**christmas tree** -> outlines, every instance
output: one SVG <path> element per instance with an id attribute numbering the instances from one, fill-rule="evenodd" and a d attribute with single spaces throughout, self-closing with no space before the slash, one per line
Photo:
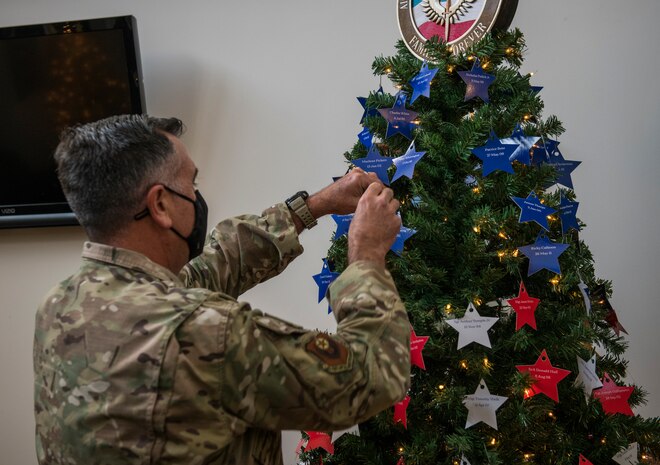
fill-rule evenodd
<path id="1" fill-rule="evenodd" d="M 565 131 L 557 116 L 544 116 L 540 89 L 519 72 L 525 48 L 523 33 L 517 30 L 488 34 L 463 54 L 456 54 L 440 40 L 429 40 L 425 45 L 429 63 L 420 61 L 399 41 L 396 55 L 374 59 L 373 74 L 388 77 L 400 92 L 392 96 L 379 89 L 360 99 L 364 108 L 363 129 L 353 149 L 345 154 L 348 163 L 374 172 L 393 189 L 401 204 L 402 230 L 387 261 L 411 320 L 412 383 L 407 398 L 349 433 L 304 432 L 300 458 L 303 463 L 396 465 L 439 464 L 619 464 L 652 463 L 660 454 L 660 421 L 635 415 L 631 409 L 644 403 L 646 394 L 640 386 L 626 386 L 625 331 L 609 302 L 613 284 L 594 275 L 594 258 L 578 234 L 585 226 L 577 217 L 578 204 L 570 175 L 580 162 L 564 159 L 557 138 Z M 338 226 L 323 269 L 329 280 L 345 268 L 349 217 L 335 217 Z"/>

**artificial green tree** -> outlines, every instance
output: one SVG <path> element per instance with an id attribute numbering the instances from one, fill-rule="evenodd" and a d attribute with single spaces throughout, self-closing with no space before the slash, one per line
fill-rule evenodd
<path id="1" fill-rule="evenodd" d="M 613 456 L 637 441 L 642 463 L 660 455 L 660 420 L 605 412 L 600 402 L 574 383 L 579 371 L 577 357 L 586 361 L 596 355 L 598 377 L 607 372 L 616 385 L 624 385 L 626 341 L 616 326 L 614 311 L 606 300 L 613 290 L 610 282 L 595 277 L 593 257 L 576 230 L 562 231 L 559 212 L 548 217 L 550 241 L 570 245 L 559 258 L 560 274 L 543 269 L 528 276 L 528 259 L 518 248 L 534 243 L 541 229 L 535 222 L 519 222 L 521 210 L 511 197 L 527 197 L 532 191 L 544 205 L 559 210 L 560 195 L 575 201 L 575 193 L 569 189 L 548 189 L 559 177 L 554 165 L 512 162 L 513 174 L 499 170 L 484 176 L 473 150 L 486 144 L 491 132 L 504 139 L 520 124 L 526 134 L 541 138 L 531 154 L 538 156 L 545 142 L 556 138 L 565 131 L 558 117 L 542 117 L 543 102 L 530 83 L 530 76 L 519 73 L 525 49 L 524 38 L 519 30 L 489 34 L 464 55 L 455 55 L 442 41 L 430 40 L 426 45 L 431 60 L 427 66 L 439 69 L 431 84 L 429 98 L 420 97 L 407 107 L 419 114 L 412 135 L 418 151 L 426 153 L 416 165 L 412 179 L 403 176 L 390 184 L 401 204 L 402 224 L 417 231 L 400 254 L 390 253 L 387 260 L 416 334 L 430 337 L 422 352 L 426 370 L 413 366 L 406 427 L 395 419 L 391 408 L 359 426 L 360 435 L 345 434 L 336 440 L 334 455 L 318 449 L 302 453 L 301 461 L 314 464 L 435 465 L 459 464 L 464 457 L 472 464 L 579 464 L 580 453 L 595 465 L 614 464 Z M 373 74 L 388 77 L 396 87 L 411 95 L 410 80 L 419 72 L 421 63 L 400 41 L 395 56 L 374 59 Z M 481 316 L 499 318 L 488 332 L 491 348 L 473 342 L 457 350 L 458 334 L 446 321 L 462 317 L 471 303 Z M 572 372 L 558 384 L 558 402 L 543 394 L 531 395 L 536 381 L 530 374 L 519 371 L 516 365 L 533 365 L 545 349 L 553 365 Z M 473 394 L 482 379 L 492 394 L 508 398 L 496 411 L 497 429 L 483 421 L 466 428 L 468 409 L 464 404 L 465 396 Z M 362 122 L 375 136 L 380 154 L 393 158 L 405 153 L 411 141 L 399 133 L 386 139 L 387 122 L 379 115 L 370 114 Z M 471 69 L 475 60 L 496 79 L 488 89 L 488 103 L 479 98 L 466 99 L 466 84 L 457 72 Z M 541 300 L 535 313 L 536 331 L 527 324 L 516 330 L 516 316 L 506 301 L 517 296 L 522 281 L 529 295 Z M 346 267 L 346 236 L 334 239 L 327 256 L 338 273 Z M 366 100 L 367 108 L 391 108 L 394 96 L 373 91 Z M 644 404 L 645 391 L 637 385 L 627 401 L 632 408 Z M 364 157 L 367 151 L 361 142 L 344 155 L 348 162 Z M 580 283 L 591 289 L 590 303 L 584 299 Z"/>

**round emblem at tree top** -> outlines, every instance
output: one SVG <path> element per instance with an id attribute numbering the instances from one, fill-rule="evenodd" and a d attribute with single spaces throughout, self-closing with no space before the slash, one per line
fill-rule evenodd
<path id="1" fill-rule="evenodd" d="M 504 29 L 509 28 L 517 7 L 518 0 L 397 0 L 397 8 L 399 28 L 406 44 L 410 51 L 420 59 L 432 61 L 426 54 L 424 47 L 425 42 L 435 36 L 439 37 L 442 41 L 452 46 L 454 53 L 458 54 L 466 52 L 469 46 L 478 41 L 489 31 L 495 29 Z"/>

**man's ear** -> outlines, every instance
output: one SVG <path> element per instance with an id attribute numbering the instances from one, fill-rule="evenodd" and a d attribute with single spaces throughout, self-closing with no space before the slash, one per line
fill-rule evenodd
<path id="1" fill-rule="evenodd" d="M 147 194 L 147 207 L 153 221 L 163 228 L 170 229 L 173 223 L 172 217 L 171 217 L 169 212 L 173 211 L 173 206 L 171 203 L 171 196 L 167 195 L 166 190 L 163 185 L 157 184 L 150 188 Z"/>

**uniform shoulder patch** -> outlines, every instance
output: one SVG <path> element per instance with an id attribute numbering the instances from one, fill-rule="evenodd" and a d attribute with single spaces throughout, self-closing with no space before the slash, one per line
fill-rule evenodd
<path id="1" fill-rule="evenodd" d="M 305 346 L 306 351 L 318 358 L 323 364 L 325 370 L 335 373 L 350 370 L 352 366 L 352 354 L 349 348 L 340 341 L 324 333 L 318 333 L 315 337 L 308 342 Z"/>

